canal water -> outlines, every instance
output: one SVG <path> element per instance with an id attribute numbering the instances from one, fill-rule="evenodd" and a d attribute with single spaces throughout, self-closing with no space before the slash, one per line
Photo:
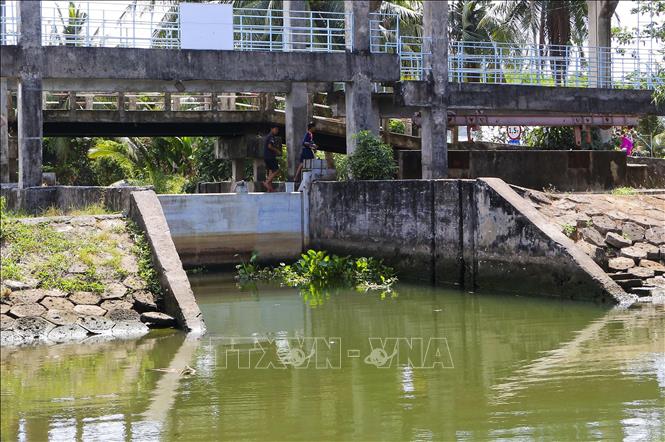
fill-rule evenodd
<path id="1" fill-rule="evenodd" d="M 136 340 L 1 350 L 1 440 L 102 440 L 106 441 L 147 440 L 426 440 L 546 439 L 551 440 L 665 440 L 665 312 L 659 307 L 614 311 L 588 304 L 510 296 L 466 294 L 443 289 L 400 285 L 396 296 L 344 291 L 327 295 L 304 296 L 294 289 L 263 287 L 240 291 L 227 274 L 192 275 L 192 284 L 210 332 L 202 339 L 188 339 L 180 332 L 157 332 Z"/>

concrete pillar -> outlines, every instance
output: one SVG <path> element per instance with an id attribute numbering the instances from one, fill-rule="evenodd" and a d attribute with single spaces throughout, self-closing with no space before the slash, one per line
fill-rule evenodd
<path id="1" fill-rule="evenodd" d="M 447 98 L 448 68 L 447 64 L 448 46 L 447 38 L 448 18 L 448 1 L 443 1 L 423 2 L 423 11 L 424 51 L 433 54 L 425 59 L 425 66 L 427 75 L 426 80 L 430 85 L 432 90 L 431 107 L 422 109 L 422 130 L 421 134 L 422 152 L 422 179 L 429 179 L 446 178 L 448 170 L 447 151 Z"/>
<path id="2" fill-rule="evenodd" d="M 307 125 L 310 119 L 308 102 L 307 83 L 292 83 L 290 91 L 286 94 L 285 121 L 285 137 L 287 148 L 288 180 L 292 181 L 294 178 L 302 148 L 302 140 L 307 129 Z"/>
<path id="3" fill-rule="evenodd" d="M 292 13 L 308 10 L 308 2 L 304 0 L 283 0 L 283 20 L 285 31 L 283 37 L 285 51 L 301 51 L 306 49 L 308 45 L 308 38 L 305 34 L 305 30 L 295 28 L 309 27 L 309 22 L 302 13 Z"/>
<path id="4" fill-rule="evenodd" d="M 213 111 L 217 111 L 218 109 L 218 99 L 217 94 L 213 92 L 212 94 L 211 92 L 210 103 L 210 110 Z"/>
<path id="5" fill-rule="evenodd" d="M 8 135 L 8 166 L 9 182 L 14 183 L 18 183 L 18 139 L 17 134 L 10 131 Z"/>
<path id="6" fill-rule="evenodd" d="M 232 181 L 235 182 L 240 181 L 245 179 L 245 163 L 244 159 L 233 159 L 232 162 Z"/>
<path id="7" fill-rule="evenodd" d="M 43 122 L 42 103 L 42 76 L 41 23 L 41 2 L 25 2 L 19 2 L 18 10 L 20 34 L 18 45 L 24 53 L 31 54 L 19 72 L 17 101 L 18 119 L 19 170 L 18 183 L 19 189 L 34 186 L 40 186 L 42 181 L 42 126 Z"/>
<path id="8" fill-rule="evenodd" d="M 345 26 L 346 31 L 345 34 L 347 51 L 358 52 L 370 52 L 370 25 L 369 21 L 370 5 L 370 1 L 360 0 L 345 0 L 346 21 Z"/>
<path id="9" fill-rule="evenodd" d="M 369 130 L 379 135 L 379 116 L 372 104 L 372 83 L 369 73 L 361 70 L 353 73 L 352 81 L 345 84 L 346 128 L 346 148 L 347 154 L 351 154 L 356 148 L 355 136 L 359 131 Z M 347 14 L 346 37 L 347 50 L 352 52 L 370 54 L 370 26 L 369 21 L 370 1 L 350 1 L 346 0 L 344 9 Z"/>
<path id="10" fill-rule="evenodd" d="M 0 182 L 5 183 L 9 182 L 9 139 L 8 122 L 9 118 L 7 94 L 8 94 L 7 83 L 6 78 L 0 78 Z"/>
<path id="11" fill-rule="evenodd" d="M 171 93 L 167 92 L 164 95 L 164 111 L 170 112 L 172 109 L 172 98 Z"/>
<path id="12" fill-rule="evenodd" d="M 253 182 L 260 182 L 266 180 L 266 171 L 265 166 L 264 159 L 254 158 L 253 161 Z M 254 190 L 257 191 L 259 190 Z"/>
<path id="13" fill-rule="evenodd" d="M 611 46 L 611 19 L 619 2 L 616 0 L 587 0 L 588 14 L 589 23 L 588 27 L 589 37 L 589 82 L 592 87 L 604 88 L 611 87 L 611 54 L 609 49 Z"/>

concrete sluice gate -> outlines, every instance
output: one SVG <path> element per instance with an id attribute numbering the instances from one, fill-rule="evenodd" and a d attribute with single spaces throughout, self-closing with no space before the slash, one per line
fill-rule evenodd
<path id="1" fill-rule="evenodd" d="M 215 266 L 235 264 L 257 254 L 260 261 L 273 263 L 294 261 L 305 249 L 312 248 L 343 255 L 370 256 L 382 259 L 397 270 L 402 279 L 457 287 L 470 291 L 499 291 L 613 304 L 630 304 L 636 296 L 627 294 L 589 257 L 582 252 L 558 227 L 543 217 L 529 201 L 519 195 L 503 181 L 491 178 L 474 180 L 414 180 L 351 182 L 314 182 L 307 193 L 162 195 L 159 199 L 175 245 L 184 266 Z"/>

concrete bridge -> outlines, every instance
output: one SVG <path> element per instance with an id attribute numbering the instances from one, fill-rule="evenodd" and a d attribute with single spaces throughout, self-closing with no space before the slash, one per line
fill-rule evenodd
<path id="1" fill-rule="evenodd" d="M 382 31 L 392 19 L 370 11 L 370 1 L 347 1 L 342 14 L 315 12 L 326 24 L 314 24 L 314 11 L 306 11 L 304 0 L 285 2 L 277 24 L 249 25 L 258 11 L 233 10 L 233 45 L 229 50 L 185 48 L 185 30 L 178 19 L 157 25 L 143 23 L 134 8 L 131 24 L 102 19 L 110 28 L 99 35 L 81 24 L 73 35 L 58 33 L 48 19 L 54 4 L 38 2 L 8 2 L 15 14 L 4 12 L 0 63 L 2 182 L 8 180 L 9 123 L 7 96 L 16 89 L 18 160 L 18 185 L 23 188 L 41 184 L 42 136 L 47 135 L 89 134 L 128 135 L 134 130 L 155 134 L 174 134 L 176 124 L 184 131 L 248 131 L 274 121 L 284 125 L 291 177 L 295 170 L 300 138 L 312 113 L 309 93 L 334 90 L 333 84 L 343 83 L 344 93 L 336 96 L 334 116 L 345 116 L 345 125 L 332 120 L 321 124 L 333 150 L 352 152 L 355 147 L 352 135 L 363 129 L 379 133 L 380 117 L 411 117 L 418 111 L 421 122 L 422 178 L 447 177 L 447 129 L 453 125 L 504 124 L 521 118 L 533 124 L 592 126 L 630 123 L 636 116 L 661 112 L 652 105 L 650 88 L 654 87 L 653 54 L 636 51 L 618 72 L 610 61 L 622 55 L 609 49 L 609 23 L 604 21 L 608 8 L 590 9 L 600 24 L 594 28 L 588 63 L 582 63 L 574 50 L 541 58 L 542 48 L 524 47 L 520 54 L 478 46 L 470 50 L 459 42 L 447 42 L 448 2 L 424 2 L 424 35 L 419 38 Z M 182 94 L 254 92 L 285 95 L 285 113 L 265 112 L 252 115 L 230 111 L 193 113 L 164 108 L 162 112 L 125 112 L 124 103 L 116 112 L 43 110 L 43 91 L 68 91 L 125 94 L 129 91 Z M 529 76 L 508 75 L 513 66 L 521 66 Z M 378 84 L 390 88 L 388 92 L 374 93 Z M 402 139 L 408 149 L 414 147 L 414 139 Z M 141 37 L 135 31 L 143 25 L 149 30 Z M 639 81 L 630 84 L 630 74 L 637 72 Z M 179 16 L 178 5 L 168 12 Z"/>

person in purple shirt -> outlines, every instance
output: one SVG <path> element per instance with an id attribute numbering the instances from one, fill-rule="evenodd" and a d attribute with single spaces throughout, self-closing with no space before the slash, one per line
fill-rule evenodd
<path id="1" fill-rule="evenodd" d="M 305 159 L 314 159 L 314 152 L 317 147 L 314 141 L 313 134 L 314 136 L 315 124 L 312 122 L 310 122 L 307 127 L 307 131 L 304 137 L 302 144 L 302 151 L 300 157 L 299 165 L 295 175 L 295 180 L 298 181 L 300 177 Z"/>

